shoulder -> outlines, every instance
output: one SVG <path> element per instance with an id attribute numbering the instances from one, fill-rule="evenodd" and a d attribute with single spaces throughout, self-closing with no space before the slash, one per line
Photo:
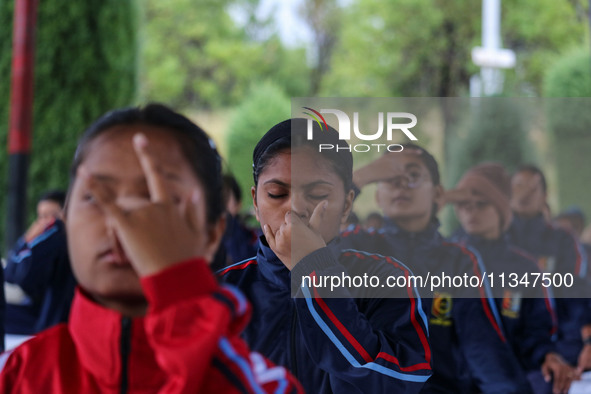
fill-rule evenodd
<path id="1" fill-rule="evenodd" d="M 43 232 L 36 237 L 30 241 L 28 243 L 31 248 L 39 244 L 46 243 L 53 240 L 58 239 L 65 239 L 65 227 L 64 223 L 60 220 L 56 219 L 45 228 Z"/>
<path id="2" fill-rule="evenodd" d="M 394 257 L 382 255 L 377 253 L 371 253 L 355 249 L 345 249 L 341 250 L 338 258 L 340 263 L 347 268 L 357 271 L 361 270 L 370 274 L 378 274 L 382 272 L 387 272 L 391 274 L 395 272 L 400 275 L 412 275 L 412 272 L 410 268 L 402 262 Z"/>
<path id="3" fill-rule="evenodd" d="M 451 268 L 453 268 L 456 272 L 461 271 L 469 271 L 475 273 L 480 273 L 484 268 L 484 264 L 481 256 L 477 250 L 467 245 L 455 242 L 447 241 L 442 241 L 439 253 L 442 261 L 447 261 Z"/>
<path id="4" fill-rule="evenodd" d="M 518 247 L 513 245 L 509 245 L 508 249 L 512 259 L 520 264 L 524 265 L 528 270 L 533 271 L 539 271 L 538 267 L 536 257 L 524 250 Z"/>
<path id="5" fill-rule="evenodd" d="M 2 366 L 2 375 L 8 374 L 21 376 L 25 377 L 32 373 L 39 377 L 51 370 L 58 368 L 62 364 L 54 362 L 59 355 L 61 360 L 67 359 L 75 355 L 75 351 L 73 342 L 66 324 L 63 323 L 43 331 L 14 349 L 2 354 L 1 358 Z"/>
<path id="6" fill-rule="evenodd" d="M 220 270 L 216 272 L 216 276 L 226 281 L 241 277 L 249 273 L 252 273 L 258 271 L 258 262 L 256 256 L 231 265 Z"/>

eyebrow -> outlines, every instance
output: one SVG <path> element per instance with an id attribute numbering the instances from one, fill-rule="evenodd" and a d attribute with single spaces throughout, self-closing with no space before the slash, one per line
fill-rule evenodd
<path id="1" fill-rule="evenodd" d="M 92 176 L 100 182 L 111 183 L 111 184 L 121 182 L 118 178 L 110 175 L 102 174 L 92 174 Z M 171 172 L 165 172 L 163 171 L 159 174 L 165 178 L 165 179 L 181 183 L 182 181 L 178 174 Z M 146 182 L 146 178 L 144 175 L 133 180 L 133 182 L 142 183 Z"/>
<path id="2" fill-rule="evenodd" d="M 102 174 L 92 174 L 92 177 L 98 180 L 98 181 L 110 183 L 114 183 L 118 182 L 118 179 L 114 177 L 108 175 Z"/>
<path id="3" fill-rule="evenodd" d="M 421 169 L 421 166 L 419 164 L 415 163 L 410 163 L 405 166 L 405 169 L 410 169 L 414 168 Z"/>
<path id="4" fill-rule="evenodd" d="M 265 184 L 263 185 L 272 184 L 276 184 L 290 189 L 291 185 L 280 180 L 275 178 L 272 179 L 268 180 L 262 184 Z"/>
<path id="5" fill-rule="evenodd" d="M 317 180 L 319 181 L 314 181 L 303 186 L 306 188 L 312 188 L 317 186 L 326 185 L 333 186 L 333 183 L 327 181 L 321 180 Z"/>

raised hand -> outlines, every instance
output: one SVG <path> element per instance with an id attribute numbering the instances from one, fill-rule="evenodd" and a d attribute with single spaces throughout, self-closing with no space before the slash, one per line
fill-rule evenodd
<path id="1" fill-rule="evenodd" d="M 274 232 L 268 225 L 264 225 L 263 232 L 270 247 L 290 271 L 302 258 L 321 248 L 326 246 L 326 242 L 322 237 L 319 230 L 325 213 L 328 202 L 324 200 L 315 207 L 310 219 L 307 223 L 299 216 L 292 211 L 287 212 L 284 219 L 284 223 Z"/>
<path id="2" fill-rule="evenodd" d="M 148 186 L 149 198 L 131 209 L 125 209 L 117 204 L 115 193 L 105 184 L 88 173 L 82 165 L 79 169 L 78 174 L 87 187 L 96 203 L 106 216 L 108 223 L 124 253 L 139 276 L 151 275 L 175 263 L 199 256 L 210 260 L 217 246 L 208 235 L 205 210 L 205 203 L 200 189 L 196 187 L 186 191 L 180 202 L 176 204 L 165 179 L 159 170 L 158 165 L 150 151 L 148 141 L 144 134 L 135 134 L 133 140 L 133 144 Z"/>
<path id="3" fill-rule="evenodd" d="M 402 155 L 421 155 L 422 151 L 416 149 L 408 148 L 400 152 L 384 154 L 374 161 L 356 170 L 353 175 L 353 183 L 360 189 L 369 184 L 386 180 L 401 176 L 405 176 L 405 169 L 398 159 Z"/>

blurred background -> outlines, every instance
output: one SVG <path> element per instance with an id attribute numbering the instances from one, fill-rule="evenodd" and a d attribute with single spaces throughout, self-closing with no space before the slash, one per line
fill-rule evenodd
<path id="1" fill-rule="evenodd" d="M 165 103 L 193 118 L 211 134 L 247 197 L 252 183 L 251 157 L 253 145 L 269 127 L 291 115 L 291 97 L 591 97 L 590 12 L 588 0 L 430 0 L 46 0 L 38 2 L 35 40 L 32 144 L 26 194 L 27 223 L 32 222 L 36 200 L 44 190 L 67 187 L 69 167 L 79 134 L 96 118 L 109 109 L 155 101 Z M 509 100 L 498 100 L 459 122 L 452 111 L 444 111 L 437 126 L 421 140 L 439 158 L 445 174 L 445 186 L 452 186 L 464 170 L 480 160 L 498 160 L 512 167 L 523 162 L 537 163 L 547 172 L 550 182 L 551 209 L 556 212 L 575 203 L 590 217 L 591 141 L 588 101 L 581 101 L 581 107 L 550 110 L 539 127 L 525 127 L 520 109 Z M 0 0 L 0 145 L 6 146 L 9 127 L 14 1 Z M 8 209 L 6 193 L 0 193 L 0 243 L 5 251 Z M 8 190 L 8 150 L 0 148 L 0 182 L 3 191 Z"/>

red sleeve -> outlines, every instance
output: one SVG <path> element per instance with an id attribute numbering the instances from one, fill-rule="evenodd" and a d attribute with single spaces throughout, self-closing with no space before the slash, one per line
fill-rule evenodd
<path id="1" fill-rule="evenodd" d="M 150 305 L 146 320 L 146 328 L 149 339 L 156 353 L 159 364 L 169 375 L 167 386 L 163 388 L 163 392 L 185 393 L 206 392 L 301 392 L 299 385 L 283 367 L 274 366 L 257 353 L 250 353 L 246 345 L 238 336 L 248 319 L 250 311 L 247 301 L 238 291 L 218 285 L 205 261 L 199 258 L 177 264 L 142 280 L 142 286 Z"/>

